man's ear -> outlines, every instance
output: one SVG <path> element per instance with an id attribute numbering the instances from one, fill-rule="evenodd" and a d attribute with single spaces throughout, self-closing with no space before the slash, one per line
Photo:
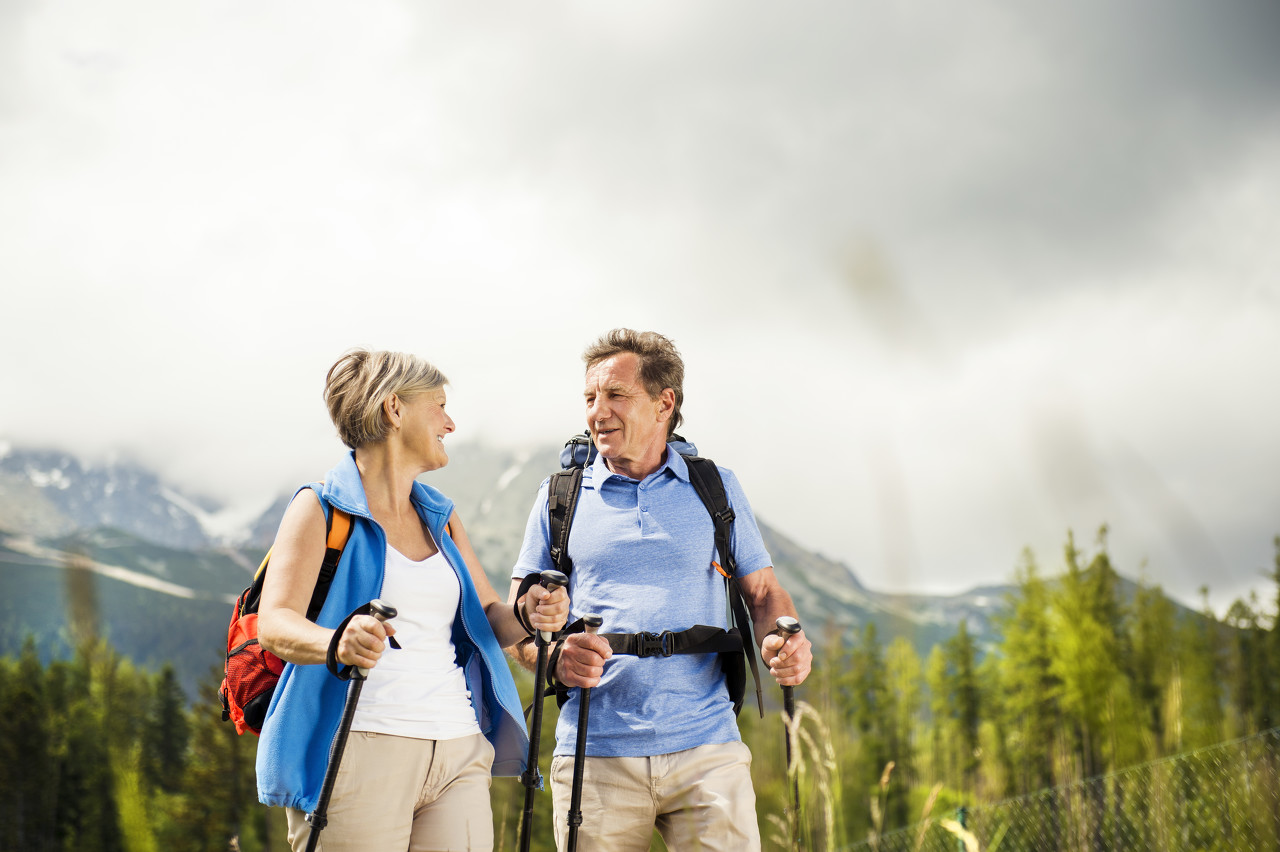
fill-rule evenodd
<path id="1" fill-rule="evenodd" d="M 665 388 L 656 400 L 658 404 L 658 418 L 659 422 L 664 422 L 670 419 L 674 411 L 675 405 L 675 393 L 673 389 L 669 388 Z"/>

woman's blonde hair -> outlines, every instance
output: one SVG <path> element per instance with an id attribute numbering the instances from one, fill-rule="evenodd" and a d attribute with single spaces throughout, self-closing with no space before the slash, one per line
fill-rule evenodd
<path id="1" fill-rule="evenodd" d="M 330 369 L 326 377 L 324 397 L 331 418 L 343 443 L 353 449 L 386 439 L 390 425 L 383 411 L 383 404 L 393 393 L 407 402 L 422 393 L 442 387 L 448 381 L 439 369 L 423 359 L 407 353 L 368 350 L 357 348 L 344 353 Z"/>

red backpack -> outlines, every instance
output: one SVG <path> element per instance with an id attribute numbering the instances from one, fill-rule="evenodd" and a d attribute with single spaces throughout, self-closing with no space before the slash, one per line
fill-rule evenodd
<path id="1" fill-rule="evenodd" d="M 255 575 L 253 582 L 238 598 L 229 625 L 225 666 L 225 676 L 220 688 L 223 720 L 232 720 L 239 735 L 247 730 L 259 734 L 285 663 L 281 659 L 261 647 L 258 637 L 258 610 L 267 567 L 271 553 L 269 549 Z M 326 552 L 307 612 L 307 618 L 314 622 L 325 601 L 344 547 L 350 535 L 351 519 L 347 513 L 335 507 L 328 514 L 326 526 Z"/>

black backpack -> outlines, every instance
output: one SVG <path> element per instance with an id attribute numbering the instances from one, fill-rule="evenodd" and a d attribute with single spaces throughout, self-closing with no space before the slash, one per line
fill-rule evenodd
<path id="1" fill-rule="evenodd" d="M 724 577 L 733 623 L 729 632 L 699 625 L 677 634 L 604 634 L 615 652 L 647 656 L 683 653 L 718 652 L 736 715 L 740 711 L 745 694 L 746 666 L 749 662 L 761 718 L 765 715 L 750 617 L 737 577 L 737 566 L 732 550 L 732 525 L 736 517 L 728 501 L 720 473 L 714 462 L 696 455 L 681 453 L 689 469 L 691 482 L 711 517 L 715 531 L 715 545 L 723 564 L 712 565 Z M 597 451 L 586 432 L 570 438 L 561 454 L 562 470 L 549 477 L 548 506 L 550 529 L 550 554 L 555 567 L 567 576 L 574 570 L 567 546 L 579 495 L 584 468 L 594 460 Z M 686 443 L 679 435 L 671 434 L 670 441 Z M 576 624 L 564 632 L 575 632 Z"/>

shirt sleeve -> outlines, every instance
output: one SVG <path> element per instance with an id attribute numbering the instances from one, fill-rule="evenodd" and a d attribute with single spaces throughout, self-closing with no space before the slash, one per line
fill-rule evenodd
<path id="1" fill-rule="evenodd" d="M 521 549 L 512 573 L 512 579 L 519 580 L 532 573 L 538 573 L 555 568 L 550 556 L 549 544 L 550 538 L 548 507 L 549 478 L 541 484 L 537 499 L 530 512 L 527 522 Z"/>
<path id="2" fill-rule="evenodd" d="M 730 505 L 734 512 L 735 518 L 733 523 L 732 546 L 738 569 L 738 576 L 744 576 L 774 565 L 765 546 L 748 500 L 734 472 L 720 466 L 720 471 Z"/>

